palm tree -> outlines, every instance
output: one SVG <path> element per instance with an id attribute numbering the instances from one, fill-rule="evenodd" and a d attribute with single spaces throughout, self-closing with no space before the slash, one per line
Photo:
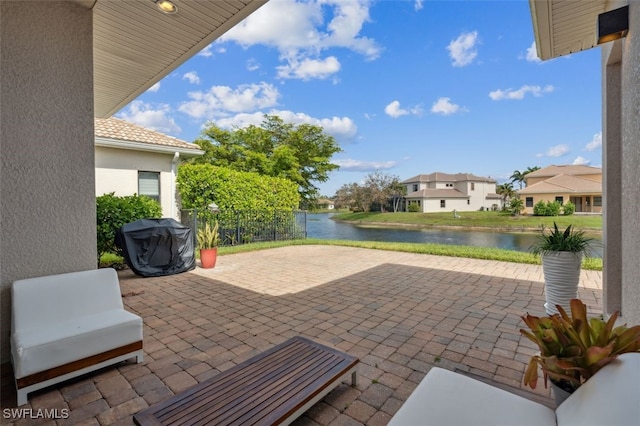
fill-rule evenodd
<path id="1" fill-rule="evenodd" d="M 509 182 L 497 185 L 496 190 L 497 194 L 502 196 L 503 201 L 504 205 L 507 205 L 511 198 L 513 198 L 516 194 L 516 193 L 513 187 L 513 184 Z"/>
<path id="2" fill-rule="evenodd" d="M 518 170 L 515 170 L 511 176 L 510 175 L 511 183 L 515 183 L 516 181 L 519 185 L 519 188 L 522 189 L 524 181 L 524 178 L 526 173 L 524 174 Z"/>
<path id="3" fill-rule="evenodd" d="M 510 206 L 512 211 L 512 215 L 515 216 L 519 215 L 520 213 L 524 208 L 524 203 L 522 199 L 518 197 L 511 199 Z"/>
<path id="4" fill-rule="evenodd" d="M 528 175 L 530 173 L 540 169 L 540 167 L 538 166 L 534 166 L 532 167 L 528 167 L 527 170 L 522 173 L 522 180 L 525 181 L 525 187 L 526 185 L 526 175 Z"/>

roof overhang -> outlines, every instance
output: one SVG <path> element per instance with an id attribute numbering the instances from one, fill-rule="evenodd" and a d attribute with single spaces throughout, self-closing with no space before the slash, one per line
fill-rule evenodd
<path id="1" fill-rule="evenodd" d="M 197 149 L 186 148 L 171 146 L 155 145 L 147 143 L 129 141 L 125 141 L 100 137 L 96 137 L 95 141 L 95 145 L 101 147 L 122 149 L 167 154 L 172 154 L 179 153 L 180 157 L 185 158 L 197 157 L 204 155 L 204 151 Z"/>
<path id="2" fill-rule="evenodd" d="M 627 0 L 529 0 L 538 57 L 545 60 L 589 49 L 597 46 L 597 36 L 598 16 L 604 12 L 624 6 L 630 2 Z"/>
<path id="3" fill-rule="evenodd" d="M 175 69 L 263 5 L 268 0 L 172 0 L 178 7 L 177 13 L 169 15 L 160 12 L 152 0 L 119 1 L 107 0 L 74 0 L 78 4 L 93 10 L 94 100 L 96 118 L 107 118 L 122 108 Z"/>

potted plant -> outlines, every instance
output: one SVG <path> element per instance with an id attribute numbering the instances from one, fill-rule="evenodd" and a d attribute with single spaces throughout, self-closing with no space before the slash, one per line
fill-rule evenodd
<path id="1" fill-rule="evenodd" d="M 560 230 L 554 221 L 554 227 L 546 234 L 544 227 L 537 241 L 529 248 L 532 253 L 541 256 L 545 285 L 545 308 L 548 315 L 558 313 L 555 306 L 560 305 L 569 310 L 569 301 L 577 297 L 577 290 L 580 276 L 582 257 L 590 254 L 591 249 L 590 244 L 593 240 L 585 235 L 584 231 L 575 230 L 570 224 L 564 231 Z"/>
<path id="2" fill-rule="evenodd" d="M 197 235 L 198 244 L 200 251 L 200 257 L 202 268 L 211 268 L 215 267 L 217 256 L 217 248 L 220 240 L 218 222 L 216 220 L 212 227 L 209 222 L 205 223 L 205 226 L 198 230 Z"/>
<path id="3" fill-rule="evenodd" d="M 625 325 L 615 326 L 619 312 L 614 313 L 606 322 L 602 317 L 587 318 L 587 306 L 577 298 L 570 301 L 571 317 L 561 306 L 557 307 L 559 313 L 544 317 L 528 315 L 521 317 L 530 330 L 521 329 L 520 332 L 538 346 L 540 353 L 531 357 L 524 376 L 524 383 L 535 390 L 538 378 L 538 366 L 542 370 L 545 388 L 549 379 L 551 381 L 557 405 L 604 366 L 623 353 L 640 351 L 640 324 L 629 328 Z"/>

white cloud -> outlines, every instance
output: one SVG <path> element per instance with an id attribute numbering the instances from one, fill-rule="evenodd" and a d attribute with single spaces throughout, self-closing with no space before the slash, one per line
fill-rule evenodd
<path id="1" fill-rule="evenodd" d="M 260 64 L 257 60 L 252 58 L 247 61 L 247 67 L 246 65 L 247 70 L 251 71 L 255 71 L 259 69 L 260 69 Z"/>
<path id="2" fill-rule="evenodd" d="M 570 152 L 569 146 L 565 144 L 559 144 L 548 149 L 545 154 L 541 155 L 543 156 L 550 157 L 560 157 L 566 155 Z"/>
<path id="3" fill-rule="evenodd" d="M 260 44 L 276 48 L 280 54 L 280 59 L 284 64 L 279 67 L 279 75 L 283 78 L 326 78 L 340 69 L 338 60 L 334 57 L 321 58 L 322 51 L 332 48 L 345 48 L 365 56 L 369 61 L 378 58 L 382 49 L 374 40 L 360 35 L 363 25 L 369 21 L 369 8 L 372 3 L 368 0 L 353 0 L 349 1 L 331 0 L 300 2 L 293 0 L 270 1 L 222 36 L 217 43 L 235 42 L 245 47 Z"/>
<path id="4" fill-rule="evenodd" d="M 417 105 L 409 109 L 404 109 L 400 107 L 400 101 L 394 100 L 386 106 L 384 110 L 386 114 L 393 118 L 397 118 L 406 115 L 421 115 L 422 109 L 420 105 Z"/>
<path id="5" fill-rule="evenodd" d="M 343 160 L 335 160 L 335 163 L 340 166 L 340 171 L 352 171 L 359 172 L 381 170 L 387 170 L 391 169 L 397 165 L 397 161 L 387 161 L 379 162 L 365 161 L 350 159 Z"/>
<path id="6" fill-rule="evenodd" d="M 536 43 L 535 40 L 534 40 L 529 48 L 526 49 L 526 52 L 525 59 L 530 62 L 540 63 L 542 62 L 537 53 Z"/>
<path id="7" fill-rule="evenodd" d="M 437 114 L 445 115 L 449 115 L 457 113 L 466 111 L 466 108 L 462 107 L 459 105 L 452 103 L 450 97 L 441 97 L 432 105 L 431 112 Z"/>
<path id="8" fill-rule="evenodd" d="M 422 9 L 423 7 L 423 0 L 415 0 L 414 5 L 414 9 L 417 11 Z"/>
<path id="9" fill-rule="evenodd" d="M 158 92 L 161 86 L 161 82 L 157 82 L 148 89 L 147 88 L 147 92 Z"/>
<path id="10" fill-rule="evenodd" d="M 449 55 L 453 61 L 452 65 L 458 67 L 463 67 L 470 64 L 477 56 L 477 51 L 476 46 L 478 42 L 478 32 L 476 31 L 467 33 L 463 33 L 456 39 L 451 41 L 447 48 Z"/>
<path id="11" fill-rule="evenodd" d="M 278 72 L 277 76 L 280 78 L 291 79 L 298 79 L 306 81 L 314 78 L 319 79 L 325 79 L 338 72 L 341 67 L 340 63 L 335 56 L 331 56 L 323 60 L 312 59 L 306 58 L 300 61 L 296 59 L 291 59 L 286 65 L 278 66 L 277 68 Z"/>
<path id="12" fill-rule="evenodd" d="M 190 71 L 192 72 L 185 73 L 182 78 L 183 80 L 187 80 L 192 84 L 200 84 L 200 79 L 196 71 Z"/>
<path id="13" fill-rule="evenodd" d="M 578 156 L 573 162 L 572 164 L 575 165 L 588 165 L 590 164 L 590 160 L 585 159 L 584 157 Z"/>
<path id="14" fill-rule="evenodd" d="M 177 134 L 181 132 L 181 128 L 178 126 L 173 118 L 168 115 L 172 112 L 168 105 L 164 104 L 159 104 L 154 107 L 150 104 L 139 101 L 133 101 L 127 109 L 116 115 L 120 118 L 125 120 L 150 129 L 167 134 Z"/>
<path id="15" fill-rule="evenodd" d="M 601 132 L 594 134 L 594 135 L 591 142 L 590 142 L 585 146 L 585 150 L 588 151 L 593 151 L 601 148 L 602 146 L 602 132 Z"/>
<path id="16" fill-rule="evenodd" d="M 209 57 L 213 55 L 213 45 L 211 44 L 209 44 L 196 55 L 207 57 Z"/>
<path id="17" fill-rule="evenodd" d="M 546 93 L 550 93 L 554 91 L 554 87 L 552 85 L 548 85 L 543 87 L 537 86 L 524 85 L 519 89 L 515 90 L 511 89 L 502 90 L 498 89 L 489 93 L 490 98 L 495 101 L 502 100 L 522 100 L 527 93 L 531 93 L 534 97 L 540 97 Z"/>
<path id="18" fill-rule="evenodd" d="M 227 86 L 213 86 L 206 92 L 199 91 L 193 92 L 189 92 L 188 96 L 191 100 L 183 103 L 179 106 L 179 110 L 192 117 L 197 118 L 206 118 L 223 117 L 231 113 L 249 112 L 266 108 L 272 107 L 276 105 L 280 94 L 276 87 L 264 82 L 257 84 L 249 84 L 241 85 L 234 89 Z"/>

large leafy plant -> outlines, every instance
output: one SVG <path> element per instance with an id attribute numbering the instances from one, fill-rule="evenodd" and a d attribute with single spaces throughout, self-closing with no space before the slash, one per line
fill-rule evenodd
<path id="1" fill-rule="evenodd" d="M 591 250 L 590 245 L 594 238 L 587 237 L 584 231 L 576 230 L 570 225 L 562 232 L 554 221 L 554 226 L 548 234 L 543 229 L 536 242 L 530 247 L 530 251 L 535 255 L 544 254 L 550 252 L 563 251 L 583 254 L 588 255 Z"/>
<path id="2" fill-rule="evenodd" d="M 209 222 L 205 223 L 205 226 L 198 230 L 197 235 L 198 245 L 200 249 L 209 249 L 214 248 L 218 246 L 220 241 L 219 230 L 219 226 L 217 220 L 212 226 Z"/>
<path id="3" fill-rule="evenodd" d="M 623 353 L 640 351 L 640 325 L 629 328 L 625 325 L 615 327 L 615 322 L 618 317 L 618 312 L 614 313 L 606 322 L 600 317 L 587 318 L 587 306 L 577 298 L 570 301 L 571 317 L 561 306 L 557 306 L 559 314 L 543 317 L 528 315 L 521 317 L 530 329 L 519 331 L 539 347 L 540 353 L 532 356 L 525 373 L 524 383 L 535 390 L 538 378 L 538 366 L 543 372 L 545 388 L 549 379 L 571 393 L 604 366 Z"/>

